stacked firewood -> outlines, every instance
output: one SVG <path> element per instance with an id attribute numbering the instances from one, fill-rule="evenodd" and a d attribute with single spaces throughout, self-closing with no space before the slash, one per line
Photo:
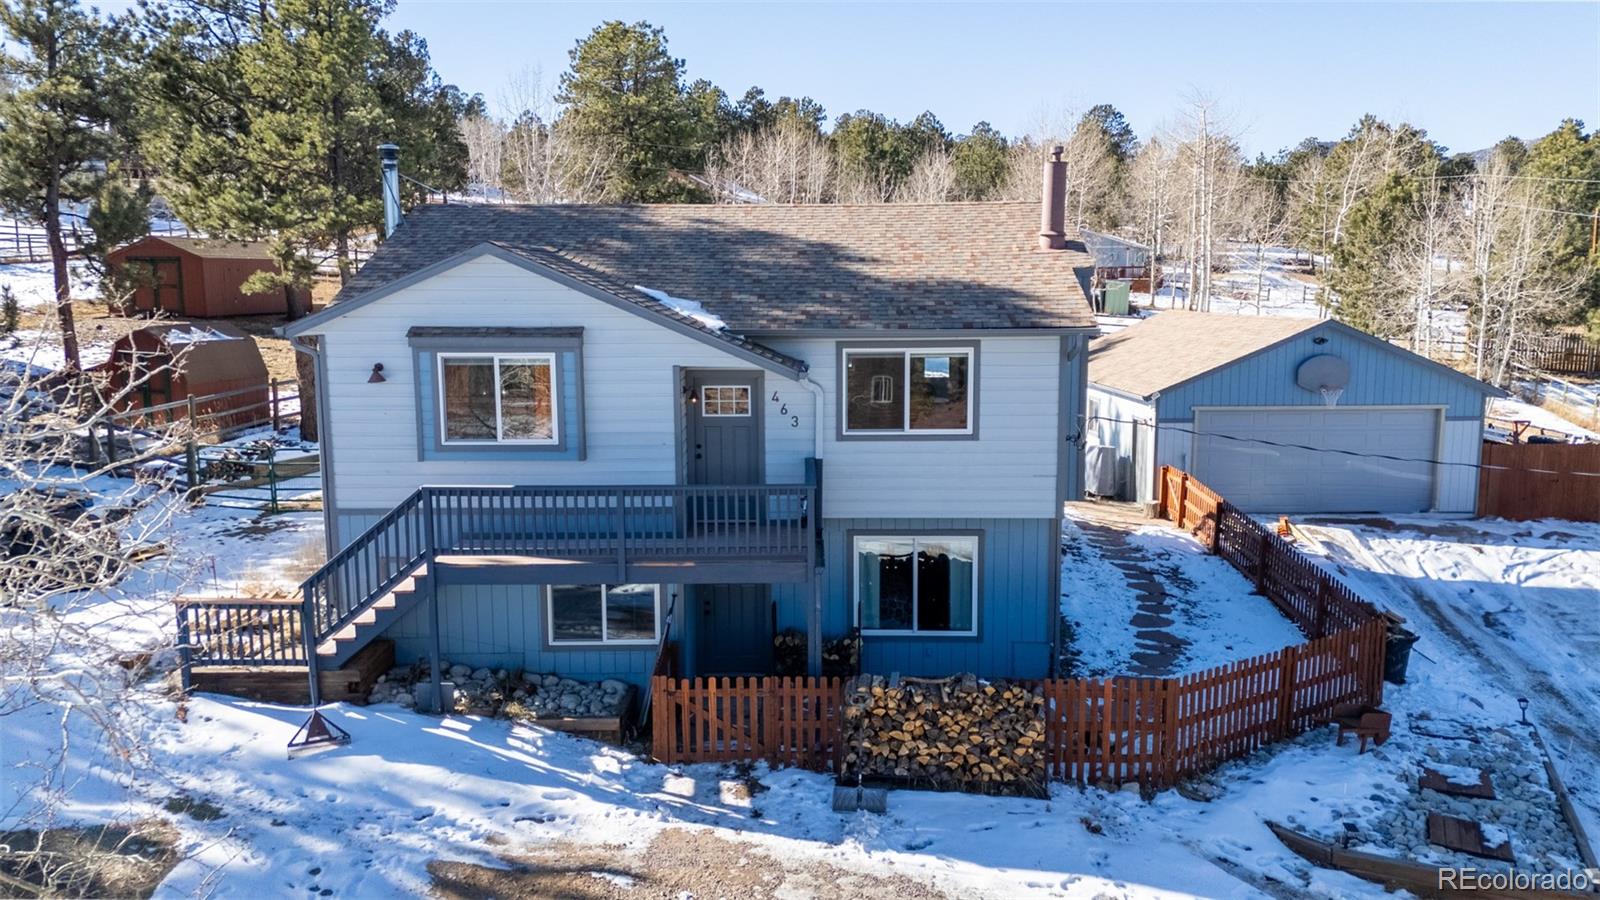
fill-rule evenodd
<path id="1" fill-rule="evenodd" d="M 845 753 L 842 780 L 850 784 L 857 779 L 990 794 L 1047 796 L 1044 697 L 1033 687 L 1002 682 L 982 682 L 970 675 L 941 679 L 861 677 L 852 680 L 846 691 L 843 736 Z"/>
<path id="2" fill-rule="evenodd" d="M 807 672 L 808 639 L 805 633 L 796 629 L 787 629 L 774 635 L 774 673 L 781 676 L 804 676 Z M 822 674 L 826 677 L 852 677 L 858 669 L 860 642 L 859 636 L 848 635 L 825 641 L 822 648 Z"/>

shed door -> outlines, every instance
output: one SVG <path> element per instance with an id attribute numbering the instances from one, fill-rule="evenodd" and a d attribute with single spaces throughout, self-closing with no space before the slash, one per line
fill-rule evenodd
<path id="1" fill-rule="evenodd" d="M 1422 512 L 1434 506 L 1435 467 L 1427 462 L 1408 462 L 1374 456 L 1397 457 L 1406 460 L 1435 460 L 1440 411 L 1434 408 L 1360 408 L 1299 407 L 1267 410 L 1197 410 L 1194 452 L 1190 467 L 1198 479 L 1246 512 L 1270 514 L 1316 512 Z M 1349 453 L 1323 452 L 1222 438 L 1217 434 Z"/>
<path id="2" fill-rule="evenodd" d="M 181 260 L 177 258 L 130 258 L 128 263 L 145 268 L 152 282 L 151 288 L 141 287 L 137 289 L 137 309 L 182 314 L 185 310 L 182 279 Z M 149 303 L 143 302 L 148 290 Z"/>

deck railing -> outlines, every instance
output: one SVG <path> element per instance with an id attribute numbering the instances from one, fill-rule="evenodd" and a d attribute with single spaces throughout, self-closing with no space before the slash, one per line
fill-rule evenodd
<path id="1" fill-rule="evenodd" d="M 816 484 L 715 486 L 421 487 L 357 537 L 303 583 L 301 601 L 190 600 L 179 606 L 178 627 L 187 660 L 197 665 L 305 666 L 321 645 L 437 556 L 492 555 L 606 562 L 765 560 L 814 563 L 820 542 Z M 278 636 L 270 641 L 262 637 L 266 629 Z"/>

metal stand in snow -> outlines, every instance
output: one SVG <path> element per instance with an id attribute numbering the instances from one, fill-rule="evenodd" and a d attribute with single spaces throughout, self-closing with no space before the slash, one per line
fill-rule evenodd
<path id="1" fill-rule="evenodd" d="M 320 750 L 347 744 L 351 742 L 351 734 L 326 718 L 319 709 L 313 709 L 309 718 L 300 728 L 288 744 L 288 753 L 291 758 Z"/>

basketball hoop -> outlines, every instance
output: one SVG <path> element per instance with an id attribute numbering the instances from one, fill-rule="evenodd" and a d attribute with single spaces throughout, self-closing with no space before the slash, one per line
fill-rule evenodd
<path id="1" fill-rule="evenodd" d="M 1350 380 L 1350 366 L 1344 359 L 1330 354 L 1320 354 L 1308 358 L 1299 365 L 1296 374 L 1296 382 L 1300 388 L 1320 396 L 1325 406 L 1330 408 L 1336 406 Z"/>

